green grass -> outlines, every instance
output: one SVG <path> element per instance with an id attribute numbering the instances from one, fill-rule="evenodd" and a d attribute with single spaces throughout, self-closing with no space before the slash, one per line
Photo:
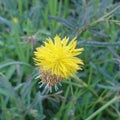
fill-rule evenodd
<path id="1" fill-rule="evenodd" d="M 72 0 L 12 0 L 1 0 L 0 3 L 0 120 L 120 120 L 120 97 L 119 93 L 120 89 L 120 38 L 120 17 L 119 15 L 120 11 L 120 6 L 116 0 Z M 62 87 L 59 87 L 58 91 L 54 91 L 51 93 L 44 92 L 44 88 L 39 88 L 39 79 L 35 79 L 39 73 L 39 69 L 34 65 L 33 58 L 34 54 L 33 53 L 36 47 L 41 46 L 44 40 L 49 37 L 53 38 L 57 33 L 62 37 L 67 36 L 72 39 L 75 36 L 77 36 L 78 47 L 84 47 L 84 51 L 80 57 L 85 63 L 83 71 L 78 71 L 77 76 L 68 80 L 62 80 Z M 18 18 L 18 23 L 13 23 L 13 18 Z"/>

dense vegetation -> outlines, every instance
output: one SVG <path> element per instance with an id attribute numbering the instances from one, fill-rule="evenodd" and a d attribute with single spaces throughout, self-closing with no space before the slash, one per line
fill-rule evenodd
<path id="1" fill-rule="evenodd" d="M 0 120 L 72 120 L 120 120 L 120 72 L 120 4 L 118 0 L 48 0 L 0 0 Z M 33 59 L 34 55 L 33 53 L 36 47 L 41 46 L 45 40 L 49 37 L 53 38 L 57 34 L 63 38 L 65 35 L 71 39 L 77 35 L 77 47 L 84 47 L 84 52 L 79 56 L 84 62 L 84 67 L 82 71 L 78 71 L 76 79 L 63 80 L 61 86 L 58 91 L 54 91 L 47 93 L 44 91 L 44 87 L 39 88 L 39 83 L 40 79 L 35 79 L 39 74 L 39 68 L 34 65 Z"/>

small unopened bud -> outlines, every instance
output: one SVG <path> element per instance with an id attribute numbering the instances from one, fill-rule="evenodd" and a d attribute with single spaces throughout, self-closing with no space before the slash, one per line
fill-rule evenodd
<path id="1" fill-rule="evenodd" d="M 72 110 L 70 110 L 68 114 L 70 120 L 74 117 L 74 111 Z"/>

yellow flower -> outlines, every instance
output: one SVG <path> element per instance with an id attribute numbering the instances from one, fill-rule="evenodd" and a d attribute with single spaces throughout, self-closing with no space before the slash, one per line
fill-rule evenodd
<path id="1" fill-rule="evenodd" d="M 62 39 L 57 35 L 56 35 L 53 40 L 50 38 L 49 37 L 45 43 L 44 41 L 44 45 L 40 47 L 38 47 L 34 53 L 35 55 L 34 62 L 35 60 L 36 65 L 41 67 L 41 72 L 40 76 L 43 83 L 47 83 L 49 85 L 47 86 L 52 86 L 59 82 L 63 79 L 66 79 L 72 76 L 76 73 L 77 70 L 82 70 L 83 61 L 77 57 L 75 56 L 80 55 L 83 50 L 83 48 L 80 48 L 76 49 L 76 37 L 74 38 L 69 42 L 69 38 L 66 37 Z"/>
<path id="2" fill-rule="evenodd" d="M 18 18 L 14 17 L 12 19 L 13 23 L 17 23 L 16 24 L 19 22 Z"/>

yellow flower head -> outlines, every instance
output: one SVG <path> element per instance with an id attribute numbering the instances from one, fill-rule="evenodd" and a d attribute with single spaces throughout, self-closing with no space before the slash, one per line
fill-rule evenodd
<path id="1" fill-rule="evenodd" d="M 69 38 L 66 37 L 62 39 L 57 35 L 56 35 L 53 40 L 50 38 L 47 39 L 47 42 L 44 42 L 44 45 L 40 47 L 38 47 L 34 53 L 35 54 L 35 58 L 34 58 L 36 65 L 41 67 L 41 75 L 40 75 L 43 80 L 43 82 L 47 83 L 48 82 L 47 80 L 49 77 L 49 86 L 51 86 L 55 84 L 65 78 L 67 78 L 74 75 L 75 74 L 77 70 L 82 70 L 82 67 L 79 65 L 83 65 L 83 64 L 82 60 L 75 56 L 80 55 L 83 50 L 83 48 L 80 48 L 76 49 L 76 37 L 74 38 L 69 42 Z M 56 80 L 52 83 L 51 84 L 53 78 L 54 79 Z M 50 76 L 48 77 L 44 78 L 46 77 L 44 76 Z"/>
<path id="2" fill-rule="evenodd" d="M 17 24 L 19 22 L 18 18 L 14 17 L 15 18 L 12 18 L 13 23 Z"/>

